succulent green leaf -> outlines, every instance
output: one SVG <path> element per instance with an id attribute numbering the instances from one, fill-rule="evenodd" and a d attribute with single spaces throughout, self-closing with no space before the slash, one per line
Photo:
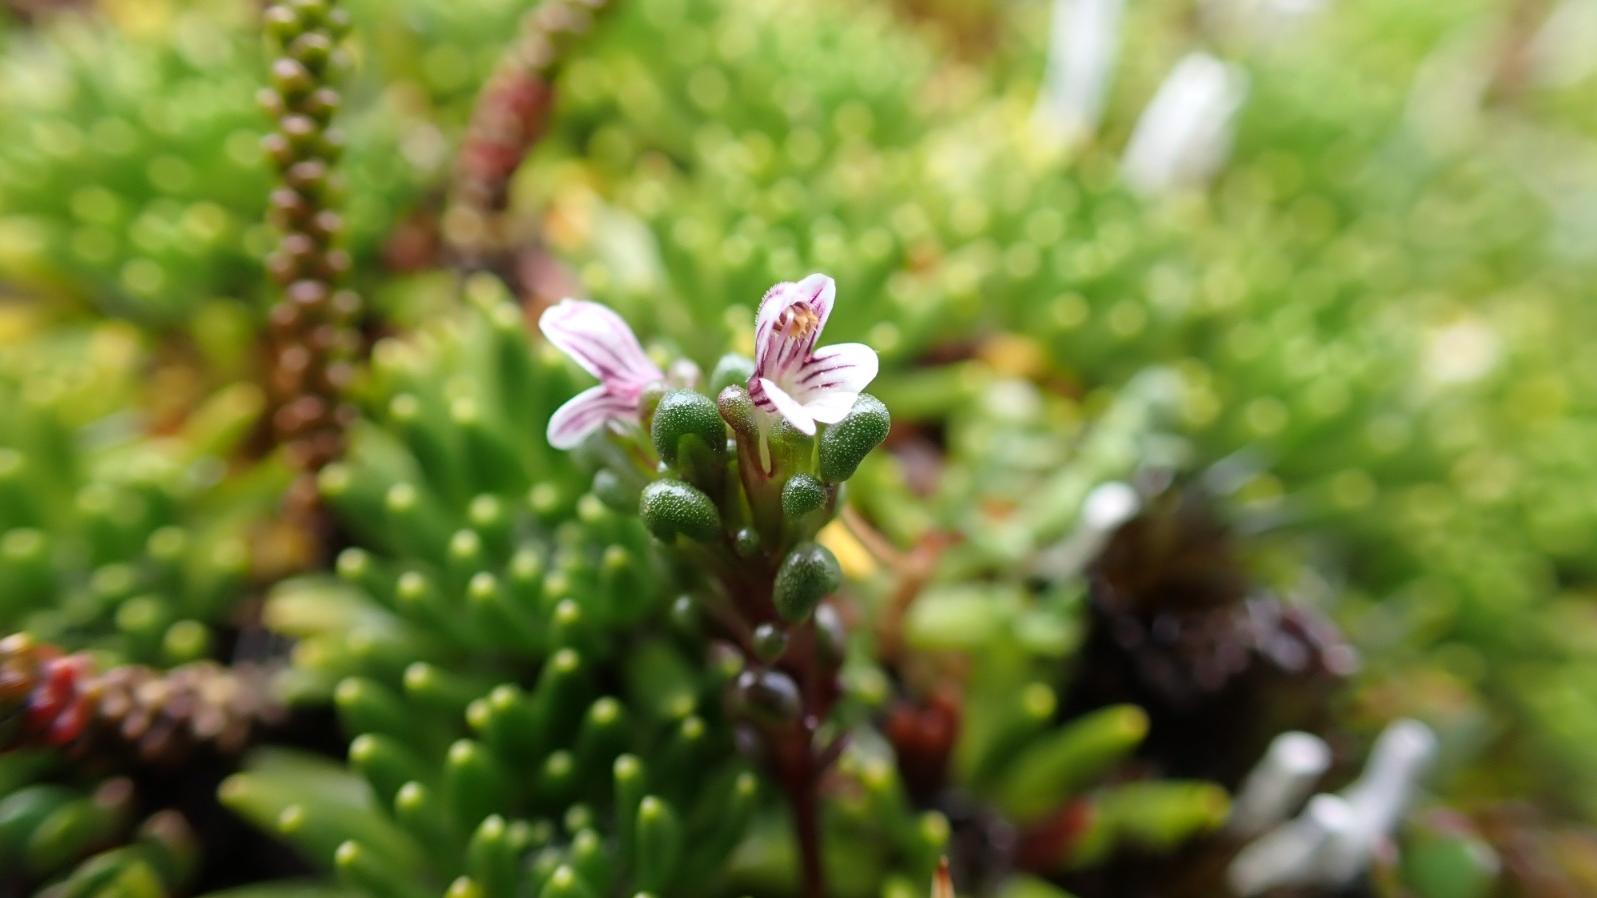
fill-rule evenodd
<path id="1" fill-rule="evenodd" d="M 1117 705 L 1092 712 L 1040 737 L 1017 756 L 997 784 L 995 798 L 998 805 L 1016 820 L 1030 821 L 1057 808 L 1075 792 L 1132 752 L 1147 734 L 1148 718 L 1143 711 L 1132 705 Z"/>
<path id="2" fill-rule="evenodd" d="M 681 859 L 683 844 L 683 833 L 676 813 L 669 803 L 658 797 L 650 795 L 643 798 L 638 807 L 636 829 L 636 884 L 645 890 L 663 892 L 671 880 Z"/>

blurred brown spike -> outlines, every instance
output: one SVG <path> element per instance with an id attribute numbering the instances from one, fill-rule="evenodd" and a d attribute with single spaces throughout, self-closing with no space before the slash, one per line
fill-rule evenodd
<path id="1" fill-rule="evenodd" d="M 613 5 L 609 0 L 548 0 L 529 11 L 522 19 L 520 37 L 507 49 L 481 91 L 457 160 L 454 190 L 443 224 L 445 241 L 466 269 L 495 271 L 515 287 L 520 281 L 503 218 L 509 204 L 509 182 L 545 130 L 555 98 L 553 80 L 579 40 L 592 32 L 596 17 Z"/>
<path id="2" fill-rule="evenodd" d="M 948 859 L 945 855 L 940 861 L 933 883 L 931 898 L 956 898 Z"/>
<path id="3" fill-rule="evenodd" d="M 202 747 L 229 754 L 242 750 L 258 723 L 275 721 L 282 712 L 268 690 L 269 671 L 247 668 L 235 671 L 211 662 L 197 662 L 164 672 L 138 666 L 121 666 L 98 672 L 86 654 L 65 655 L 54 646 L 42 645 L 23 633 L 0 640 L 0 750 L 28 745 L 55 746 L 72 754 L 127 759 L 131 748 L 133 761 L 165 767 L 180 762 Z"/>
<path id="4" fill-rule="evenodd" d="M 265 351 L 271 410 L 265 421 L 271 445 L 282 447 L 288 460 L 302 474 L 287 498 L 289 517 L 297 528 L 312 532 L 324 531 L 313 474 L 342 453 L 344 427 L 354 414 L 342 395 L 350 362 L 364 347 L 356 326 L 361 305 L 344 284 L 351 266 L 349 254 L 337 245 L 342 233 L 336 165 L 342 140 L 329 122 L 341 101 L 331 81 L 339 54 L 335 48 L 343 30 L 338 9 L 322 15 L 301 15 L 293 2 L 273 2 L 266 7 L 266 22 L 278 49 L 261 105 L 274 120 L 276 129 L 263 143 L 279 170 L 279 182 L 271 192 L 269 221 L 277 228 L 278 244 L 266 263 L 282 290 L 269 316 L 272 326 Z"/>

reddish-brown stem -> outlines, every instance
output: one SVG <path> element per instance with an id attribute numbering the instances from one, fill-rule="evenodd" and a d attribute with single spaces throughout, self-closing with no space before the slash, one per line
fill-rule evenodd
<path id="1" fill-rule="evenodd" d="M 801 705 L 796 719 L 759 725 L 765 755 L 789 802 L 800 862 L 803 898 L 825 898 L 827 892 L 821 832 L 821 789 L 828 769 L 838 759 L 843 741 L 839 736 L 818 747 L 816 737 L 836 698 L 835 665 L 822 655 L 821 641 L 813 620 L 789 627 L 787 648 L 777 666 L 797 684 Z M 742 620 L 741 638 L 754 623 L 781 622 L 770 594 L 785 540 L 779 492 L 773 488 L 781 473 L 781 464 L 773 451 L 768 467 L 760 456 L 765 434 L 738 432 L 738 472 L 751 516 L 764 546 L 763 557 L 737 562 L 737 549 L 729 537 L 719 549 L 730 565 L 717 571 Z M 737 639 L 747 667 L 765 667 L 747 638 Z M 739 631 L 722 620 L 723 628 Z"/>
<path id="2" fill-rule="evenodd" d="M 803 698 L 803 711 L 794 728 L 795 749 L 788 754 L 790 768 L 785 777 L 800 856 L 804 898 L 824 898 L 826 891 L 820 820 L 820 790 L 826 770 L 837 758 L 830 745 L 819 751 L 816 744 L 816 731 L 829 712 L 832 700 L 831 691 L 825 688 L 824 678 L 830 673 L 820 657 L 819 643 L 813 622 L 808 622 L 797 628 L 789 651 Z"/>
<path id="3" fill-rule="evenodd" d="M 802 882 L 802 895 L 806 898 L 826 898 L 826 891 L 820 829 L 819 788 L 820 771 L 812 769 L 810 753 L 805 751 L 806 763 L 800 779 L 789 786 L 789 796 L 800 855 Z"/>

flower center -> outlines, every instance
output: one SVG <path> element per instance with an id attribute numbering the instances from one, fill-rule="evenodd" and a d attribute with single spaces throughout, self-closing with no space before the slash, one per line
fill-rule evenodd
<path id="1" fill-rule="evenodd" d="M 818 314 L 806 303 L 797 303 L 784 310 L 778 321 L 778 330 L 790 338 L 796 339 L 807 336 L 816 330 L 820 322 Z"/>

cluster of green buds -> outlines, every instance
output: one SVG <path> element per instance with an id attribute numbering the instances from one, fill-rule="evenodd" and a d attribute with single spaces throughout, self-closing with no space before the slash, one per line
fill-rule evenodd
<path id="1" fill-rule="evenodd" d="M 264 14 L 267 30 L 279 49 L 271 64 L 271 84 L 261 92 L 261 104 L 276 121 L 276 128 L 262 143 L 280 178 L 270 197 L 270 215 L 280 237 L 267 261 L 268 272 L 283 291 L 270 313 L 269 383 L 273 406 L 271 424 L 276 440 L 287 447 L 291 462 L 302 471 L 315 472 L 343 452 L 344 432 L 357 414 L 343 396 L 356 372 L 352 364 L 362 340 L 354 325 L 363 307 L 359 295 L 344 285 L 352 262 L 343 246 L 342 187 L 334 169 L 343 150 L 344 138 L 330 123 L 342 103 L 331 76 L 342 61 L 338 43 L 350 27 L 347 13 L 328 0 L 287 0 L 271 5 Z M 289 499 L 302 509 L 315 500 L 314 481 L 305 478 Z"/>
<path id="2" fill-rule="evenodd" d="M 618 509 L 636 508 L 648 530 L 681 561 L 705 574 L 683 601 L 682 614 L 700 617 L 718 644 L 741 664 L 728 703 L 746 743 L 788 793 L 798 830 L 807 895 L 822 890 L 818 797 L 821 776 L 842 751 L 843 737 L 827 720 L 840 692 L 837 678 L 846 650 L 843 621 L 836 608 L 823 602 L 841 587 L 840 564 L 816 536 L 839 511 L 842 489 L 866 455 L 887 437 L 890 421 L 886 406 L 863 391 L 878 371 L 875 352 L 863 344 L 816 345 L 837 297 L 833 279 L 816 273 L 800 281 L 779 283 L 765 294 L 756 317 L 755 358 L 724 357 L 709 379 L 715 399 L 689 385 L 696 373 L 678 365 L 670 378 L 648 358 L 624 320 L 600 304 L 567 300 L 543 313 L 540 325 L 547 338 L 602 381 L 566 404 L 550 418 L 550 443 L 573 448 L 603 430 L 608 437 L 596 450 L 605 463 L 595 478 L 594 493 Z"/>

